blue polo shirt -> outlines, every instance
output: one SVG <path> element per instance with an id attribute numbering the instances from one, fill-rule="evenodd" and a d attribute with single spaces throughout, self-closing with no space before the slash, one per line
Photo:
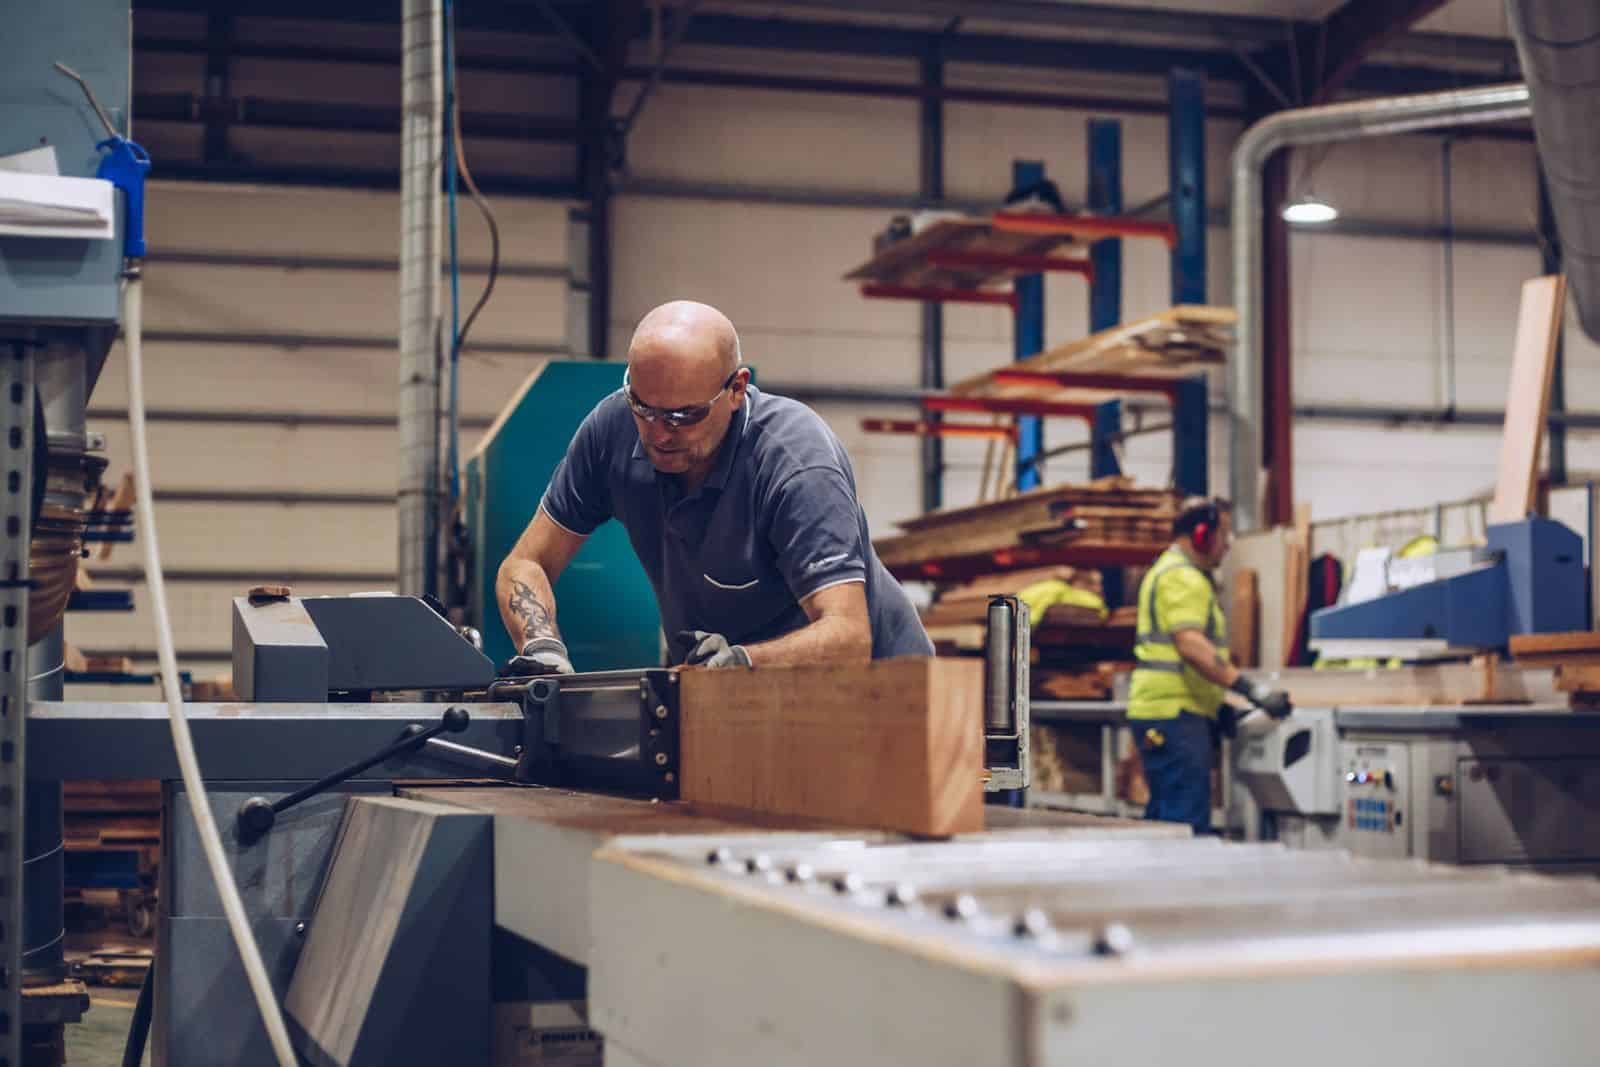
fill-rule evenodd
<path id="1" fill-rule="evenodd" d="M 584 420 L 554 473 L 540 505 L 553 522 L 582 537 L 613 517 L 622 523 L 655 591 L 669 642 L 678 631 L 699 629 L 723 634 L 733 644 L 754 644 L 780 637 L 810 623 L 799 602 L 823 589 L 848 582 L 863 582 L 871 618 L 874 659 L 933 654 L 933 647 L 905 593 L 873 552 L 848 456 L 835 435 L 810 407 L 751 387 L 730 425 L 711 472 L 698 492 L 685 496 L 681 476 L 657 473 L 644 452 L 633 416 L 620 390 L 603 399 Z M 687 651 L 673 648 L 675 660 Z"/>

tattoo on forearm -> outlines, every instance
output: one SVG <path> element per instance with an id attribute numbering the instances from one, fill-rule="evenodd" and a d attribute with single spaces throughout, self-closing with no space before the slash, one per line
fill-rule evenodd
<path id="1" fill-rule="evenodd" d="M 512 614 L 523 620 L 523 640 L 544 636 L 554 637 L 558 636 L 550 611 L 536 596 L 528 583 L 513 579 L 508 606 Z"/>
<path id="2" fill-rule="evenodd" d="M 1215 664 L 1220 669 L 1226 670 L 1228 665 L 1228 661 L 1223 651 L 1219 650 L 1215 654 Z"/>

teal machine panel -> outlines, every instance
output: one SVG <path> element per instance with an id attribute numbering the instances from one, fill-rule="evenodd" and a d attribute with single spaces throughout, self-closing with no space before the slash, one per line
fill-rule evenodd
<path id="1" fill-rule="evenodd" d="M 494 589 L 497 569 L 533 516 L 549 480 L 583 418 L 604 397 L 621 386 L 623 363 L 550 361 L 507 407 L 466 466 L 466 519 L 473 551 L 470 616 L 483 635 L 485 652 L 498 665 L 513 655 L 512 643 L 500 620 Z M 659 615 L 654 592 L 621 525 L 612 520 L 596 530 L 557 581 L 558 624 L 576 669 L 584 671 L 651 666 L 662 662 Z"/>
<path id="2" fill-rule="evenodd" d="M 94 145 L 105 136 L 78 85 L 52 69 L 53 62 L 62 61 L 89 81 L 113 124 L 126 134 L 131 55 L 128 0 L 42 0 L 1 5 L 4 22 L 0 32 L 0 157 L 47 145 L 54 146 L 61 175 L 94 178 L 101 158 Z M 22 320 L 32 324 L 115 324 L 119 317 L 118 279 L 122 265 L 122 197 L 118 197 L 117 240 L 0 236 L 0 320 Z"/>

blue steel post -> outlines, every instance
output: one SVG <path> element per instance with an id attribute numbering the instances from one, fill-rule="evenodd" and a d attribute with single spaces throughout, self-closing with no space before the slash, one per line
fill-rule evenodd
<path id="1" fill-rule="evenodd" d="M 1181 380 L 1173 406 L 1174 486 L 1187 495 L 1207 495 L 1209 480 L 1209 433 L 1207 380 L 1203 374 Z"/>
<path id="2" fill-rule="evenodd" d="M 1020 360 L 1042 351 L 1044 346 L 1044 280 L 1041 274 L 1018 277 L 1014 283 L 1017 304 L 1014 319 L 1014 358 Z M 1044 449 L 1042 420 L 1037 417 L 1025 416 L 1017 419 L 1018 437 L 1016 449 L 1017 488 L 1023 490 L 1038 488 L 1042 478 L 1040 456 Z M 1040 183 L 1045 177 L 1044 164 L 1038 161 L 1016 160 L 1013 164 L 1013 188 L 1019 188 Z"/>
<path id="3" fill-rule="evenodd" d="M 944 149 L 942 100 L 935 92 L 931 92 L 920 104 L 920 195 L 924 206 L 931 206 L 944 199 Z M 942 305 L 935 301 L 924 301 L 921 306 L 921 385 L 924 389 L 939 390 L 944 388 L 944 337 Z M 921 437 L 922 509 L 931 512 L 942 507 L 944 456 L 942 439 L 935 434 Z M 943 59 L 936 43 L 923 58 L 921 66 L 923 86 L 936 91 L 943 83 Z M 940 422 L 941 415 L 930 413 L 926 416 L 931 423 Z"/>
<path id="4" fill-rule="evenodd" d="M 1172 304 L 1206 304 L 1205 102 L 1203 74 L 1175 67 L 1169 74 L 1169 152 L 1171 216 L 1176 230 L 1176 242 L 1171 259 Z M 1174 479 L 1176 487 L 1188 494 L 1202 495 L 1208 493 L 1209 478 L 1208 395 L 1204 375 L 1183 380 L 1173 406 Z"/>
<path id="5" fill-rule="evenodd" d="M 1121 123 L 1115 119 L 1091 118 L 1088 123 L 1088 208 L 1097 215 L 1118 216 L 1123 212 L 1121 177 Z M 1090 331 L 1097 332 L 1117 326 L 1121 323 L 1122 239 L 1110 238 L 1092 244 L 1089 255 L 1093 270 L 1089 288 Z M 1112 400 L 1098 405 L 1091 429 L 1090 478 L 1112 476 L 1122 473 L 1113 442 L 1121 431 L 1121 400 Z M 1124 601 L 1123 570 L 1115 567 L 1102 569 L 1102 592 L 1108 607 L 1119 607 Z"/>
<path id="6" fill-rule="evenodd" d="M 1090 119 L 1088 127 L 1089 155 L 1089 211 L 1102 216 L 1120 216 L 1123 210 L 1120 167 L 1121 159 L 1121 122 L 1105 119 Z M 1122 242 L 1120 238 L 1110 238 L 1094 243 L 1089 252 L 1093 272 L 1089 287 L 1090 331 L 1097 332 L 1115 327 L 1121 323 Z M 1091 454 L 1091 478 L 1121 474 L 1115 452 L 1104 435 L 1121 433 L 1120 402 L 1101 404 L 1094 420 Z"/>
<path id="7" fill-rule="evenodd" d="M 1176 230 L 1176 244 L 1171 257 L 1172 304 L 1206 304 L 1206 248 L 1205 135 L 1204 77 L 1197 71 L 1175 68 L 1169 73 L 1169 153 L 1171 217 Z"/>

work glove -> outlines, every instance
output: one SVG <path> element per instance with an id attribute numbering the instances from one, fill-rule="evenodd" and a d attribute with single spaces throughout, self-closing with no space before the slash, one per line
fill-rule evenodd
<path id="1" fill-rule="evenodd" d="M 1217 710 L 1216 720 L 1219 735 L 1224 738 L 1234 738 L 1237 734 L 1237 721 L 1238 713 L 1232 705 L 1225 702 Z"/>
<path id="2" fill-rule="evenodd" d="M 1285 719 L 1294 709 L 1287 693 L 1281 690 L 1275 689 L 1263 682 L 1253 682 L 1242 674 L 1230 688 L 1274 719 Z"/>
<path id="3" fill-rule="evenodd" d="M 699 630 L 678 632 L 677 639 L 678 644 L 689 649 L 684 661 L 686 666 L 699 666 L 711 668 L 750 667 L 752 662 L 745 648 L 739 645 L 731 645 L 723 635 Z"/>
<path id="4" fill-rule="evenodd" d="M 508 669 L 511 676 L 546 675 L 553 674 L 575 674 L 565 644 L 558 638 L 547 636 L 530 638 L 524 644 L 520 653 L 509 661 Z"/>

